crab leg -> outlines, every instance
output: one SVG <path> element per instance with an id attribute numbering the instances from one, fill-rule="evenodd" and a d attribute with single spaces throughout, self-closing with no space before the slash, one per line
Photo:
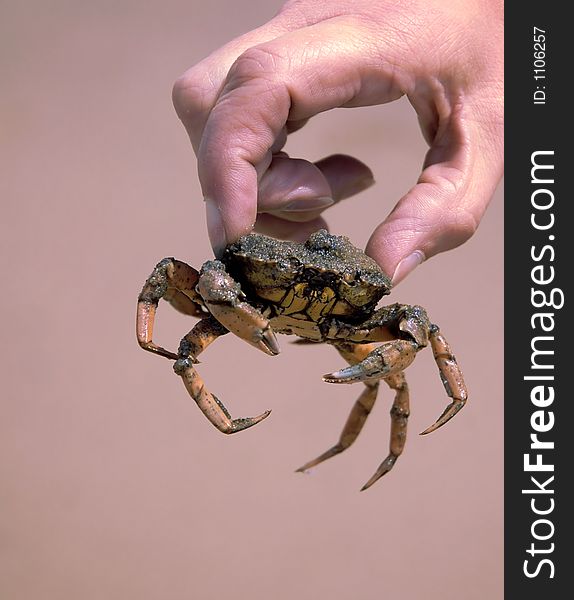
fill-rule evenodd
<path id="1" fill-rule="evenodd" d="M 409 413 L 409 391 L 403 371 L 383 377 L 384 381 L 396 392 L 394 401 L 390 412 L 391 418 L 391 429 L 389 453 L 373 475 L 361 489 L 366 490 L 384 475 L 392 469 L 405 446 Z M 300 467 L 296 472 L 303 472 L 344 451 L 355 441 L 362 429 L 376 401 L 379 381 L 365 381 L 366 388 L 354 405 L 339 439 L 338 443 L 315 459 Z M 355 365 L 361 363 L 365 356 L 372 354 L 373 345 L 357 345 L 340 343 L 335 346 L 344 358 L 350 363 Z"/>
<path id="2" fill-rule="evenodd" d="M 195 325 L 191 332 L 184 337 L 180 345 L 179 358 L 174 364 L 174 371 L 181 377 L 186 388 L 200 409 L 212 424 L 220 431 L 226 434 L 234 433 L 250 427 L 265 419 L 271 412 L 267 411 L 256 417 L 233 419 L 221 401 L 206 388 L 203 380 L 192 364 L 198 363 L 197 357 L 204 349 L 219 337 L 228 332 L 214 317 L 207 317 Z"/>
<path id="3" fill-rule="evenodd" d="M 396 392 L 395 398 L 390 411 L 391 419 L 391 431 L 389 453 L 373 475 L 361 489 L 362 492 L 367 489 L 385 474 L 391 470 L 402 452 L 406 441 L 407 429 L 407 425 L 409 414 L 409 395 L 408 386 L 403 372 L 385 378 L 386 383 Z"/>
<path id="4" fill-rule="evenodd" d="M 308 462 L 296 470 L 296 472 L 304 472 L 330 458 L 339 454 L 351 446 L 358 436 L 362 429 L 375 403 L 379 386 L 378 382 L 373 383 L 365 383 L 366 387 L 363 391 L 354 405 L 342 431 L 338 443 L 316 458 Z"/>
<path id="5" fill-rule="evenodd" d="M 436 325 L 432 325 L 429 338 L 435 360 L 439 369 L 442 381 L 447 394 L 453 401 L 450 403 L 435 423 L 421 433 L 423 435 L 433 432 L 447 422 L 463 408 L 467 400 L 468 395 L 465 383 L 459 366 L 446 340 Z"/>
<path id="6" fill-rule="evenodd" d="M 197 271 L 185 263 L 171 258 L 165 258 L 157 264 L 152 273 L 146 281 L 140 294 L 138 300 L 136 323 L 136 332 L 139 345 L 146 350 L 173 360 L 178 359 L 177 355 L 164 349 L 153 342 L 153 330 L 156 312 L 159 301 L 162 297 L 179 311 L 185 314 L 202 318 L 206 316 L 206 311 L 202 309 L 201 299 L 195 290 L 199 275 Z"/>
<path id="7" fill-rule="evenodd" d="M 436 325 L 431 324 L 425 311 L 419 306 L 394 304 L 381 309 L 367 321 L 355 327 L 346 327 L 342 332 L 345 339 L 356 342 L 386 340 L 390 331 L 399 339 L 384 343 L 372 352 L 360 363 L 323 376 L 324 381 L 335 383 L 353 383 L 357 381 L 366 381 L 387 377 L 392 374 L 401 372 L 412 362 L 416 353 L 430 342 L 446 393 L 452 400 L 436 422 L 424 431 L 422 435 L 430 433 L 445 424 L 464 407 L 468 396 L 466 387 L 461 370 L 446 340 Z"/>
<path id="8" fill-rule="evenodd" d="M 374 382 L 365 382 L 365 388 L 355 403 L 340 435 L 338 443 L 316 458 L 308 462 L 295 472 L 304 472 L 326 460 L 342 452 L 352 445 L 360 433 L 375 403 L 379 386 L 378 380 Z M 336 348 L 349 364 L 358 364 L 373 349 L 373 345 L 357 345 L 341 343 L 337 343 Z"/>

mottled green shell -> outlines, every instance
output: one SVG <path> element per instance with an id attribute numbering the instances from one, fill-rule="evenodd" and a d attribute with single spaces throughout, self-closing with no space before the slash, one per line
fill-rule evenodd
<path id="1" fill-rule="evenodd" d="M 269 298 L 269 290 L 288 289 L 296 284 L 305 283 L 312 289 L 331 288 L 339 299 L 361 312 L 374 306 L 382 297 L 390 292 L 391 284 L 390 278 L 384 273 L 375 261 L 351 244 L 347 237 L 333 235 L 324 230 L 312 234 L 304 244 L 279 240 L 258 234 L 252 234 L 242 237 L 235 243 L 227 247 L 222 258 L 228 271 L 242 286 L 261 298 Z"/>

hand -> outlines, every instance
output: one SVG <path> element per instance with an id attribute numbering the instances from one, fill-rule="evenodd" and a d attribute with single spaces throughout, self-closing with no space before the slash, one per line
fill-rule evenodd
<path id="1" fill-rule="evenodd" d="M 206 202 L 208 231 L 216 255 L 226 244 L 255 229 L 285 238 L 304 239 L 313 230 L 326 226 L 320 213 L 334 202 L 364 189 L 374 182 L 369 168 L 350 156 L 337 155 L 316 163 L 291 158 L 281 151 L 289 133 L 303 126 L 315 114 L 337 107 L 353 107 L 387 103 L 406 94 L 417 113 L 422 131 L 430 147 L 417 184 L 405 194 L 372 234 L 366 250 L 397 283 L 425 259 L 463 243 L 475 232 L 503 171 L 503 3 L 499 0 L 330 0 L 290 0 L 270 22 L 232 41 L 186 72 L 175 84 L 173 96 L 176 110 L 187 130 L 197 156 L 199 177 Z"/>

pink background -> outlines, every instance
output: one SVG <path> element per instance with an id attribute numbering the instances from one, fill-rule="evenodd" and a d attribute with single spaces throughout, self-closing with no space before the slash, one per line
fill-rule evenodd
<path id="1" fill-rule="evenodd" d="M 134 334 L 135 303 L 143 282 L 157 260 L 172 254 L 197 266 L 211 256 L 192 150 L 171 106 L 171 84 L 179 74 L 220 45 L 269 19 L 281 3 L 260 0 L 196 2 L 63 1 L 12 3 L 0 18 L 1 197 L 0 242 L 3 262 L 0 453 L 0 598 L 8 600 L 124 600 L 252 598 L 481 600 L 502 598 L 502 203 L 499 191 L 475 236 L 465 246 L 426 263 L 396 289 L 391 300 L 424 305 L 447 336 L 463 368 L 471 396 L 466 409 L 444 428 L 424 438 L 417 435 L 440 414 L 447 402 L 430 351 L 423 352 L 408 371 L 412 404 L 409 441 L 394 471 L 365 493 L 358 491 L 387 453 L 391 395 L 385 388 L 356 446 L 305 476 L 292 471 L 334 443 L 360 387 L 327 385 L 319 377 L 343 364 L 330 347 L 296 347 L 281 337 L 282 355 L 273 359 L 228 336 L 205 353 L 200 372 L 237 417 L 273 409 L 270 419 L 249 431 L 226 438 L 210 426 L 189 398 L 168 362 L 138 350 Z M 334 151 L 354 154 L 373 167 L 378 185 L 329 211 L 330 228 L 363 246 L 374 226 L 416 179 L 426 150 L 412 109 L 405 99 L 388 106 L 340 110 L 319 116 L 287 143 L 290 154 L 315 160 Z M 173 349 L 193 322 L 163 307 L 159 314 L 157 340 Z"/>

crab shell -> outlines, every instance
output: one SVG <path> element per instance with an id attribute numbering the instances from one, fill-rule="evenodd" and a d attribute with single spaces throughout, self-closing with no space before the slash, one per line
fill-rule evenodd
<path id="1" fill-rule="evenodd" d="M 347 237 L 331 235 L 323 229 L 310 236 L 304 244 L 282 241 L 259 235 L 244 236 L 235 243 L 227 247 L 221 259 L 230 275 L 241 284 L 242 291 L 250 298 L 279 307 L 281 314 L 316 322 L 327 316 L 334 316 L 352 321 L 364 318 L 391 289 L 391 281 L 374 260 L 352 245 Z"/>

